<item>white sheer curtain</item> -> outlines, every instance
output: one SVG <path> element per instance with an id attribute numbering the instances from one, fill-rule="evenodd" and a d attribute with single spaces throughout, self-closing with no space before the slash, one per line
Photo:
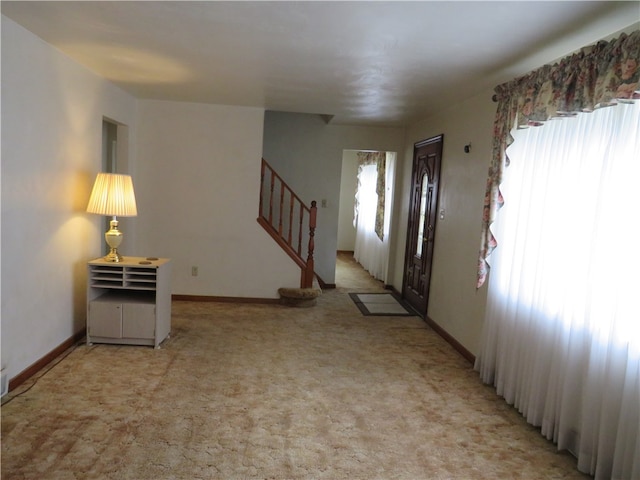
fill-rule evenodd
<path id="1" fill-rule="evenodd" d="M 499 246 L 490 257 L 491 269 L 482 345 L 475 365 L 485 382 L 495 384 L 498 392 L 561 449 L 567 449 L 578 457 L 578 468 L 599 478 L 640 479 L 640 280 L 640 102 L 601 109 L 572 118 L 548 121 L 544 126 L 511 132 L 515 140 L 507 152 L 511 162 L 505 173 L 502 188 L 505 202 L 494 228 Z"/>
<path id="2" fill-rule="evenodd" d="M 391 152 L 387 152 L 385 170 L 385 199 L 383 239 L 379 238 L 375 231 L 375 227 L 378 197 L 376 192 L 377 176 L 377 168 L 375 164 L 360 166 L 358 170 L 358 189 L 356 193 L 358 208 L 358 213 L 356 219 L 356 233 L 354 251 L 354 258 L 375 278 L 386 282 L 388 273 L 390 213 L 393 194 L 393 183 L 395 163 L 395 155 Z"/>

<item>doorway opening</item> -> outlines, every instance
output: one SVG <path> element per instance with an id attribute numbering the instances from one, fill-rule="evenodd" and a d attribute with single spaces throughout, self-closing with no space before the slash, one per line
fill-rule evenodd
<path id="1" fill-rule="evenodd" d="M 129 169 L 128 144 L 128 126 L 103 116 L 102 127 L 102 153 L 101 172 L 110 173 L 128 173 Z M 103 231 L 108 231 L 110 228 L 111 217 L 104 216 L 103 219 Z M 109 247 L 105 242 L 101 242 L 102 247 L 105 255 L 109 252 Z M 125 228 L 127 228 L 127 218 L 119 219 L 119 223 Z"/>
<path id="2" fill-rule="evenodd" d="M 363 268 L 368 276 L 375 280 L 374 285 L 378 283 L 383 287 L 388 283 L 390 242 L 390 228 L 392 217 L 396 163 L 396 152 L 345 150 L 343 155 L 339 209 L 338 236 L 338 250 L 336 272 L 348 265 L 353 268 Z M 336 286 L 347 288 L 361 288 L 363 281 L 354 280 L 360 275 L 351 275 L 341 278 L 337 275 Z M 338 285 L 339 277 L 341 281 L 354 284 Z"/>
<path id="3" fill-rule="evenodd" d="M 105 118 L 102 124 L 102 171 L 108 173 L 116 173 L 117 163 L 117 151 L 118 129 L 118 124 Z"/>

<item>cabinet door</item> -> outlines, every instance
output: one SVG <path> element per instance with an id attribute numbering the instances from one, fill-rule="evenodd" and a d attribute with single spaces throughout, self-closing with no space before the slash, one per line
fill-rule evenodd
<path id="1" fill-rule="evenodd" d="M 95 337 L 122 338 L 122 305 L 118 303 L 95 301 L 91 301 L 89 307 L 89 323 L 88 327 L 90 336 Z"/>
<path id="2" fill-rule="evenodd" d="M 133 303 L 123 303 L 122 337 L 136 339 L 154 339 L 156 322 L 155 308 L 155 304 Z"/>

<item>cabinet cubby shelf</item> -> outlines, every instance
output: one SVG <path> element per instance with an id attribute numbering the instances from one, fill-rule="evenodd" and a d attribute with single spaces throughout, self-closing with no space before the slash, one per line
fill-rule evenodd
<path id="1" fill-rule="evenodd" d="M 107 266 L 103 265 L 90 265 L 90 275 L 91 287 L 97 288 L 144 290 L 155 291 L 157 279 L 157 267 L 151 266 L 111 265 Z"/>
<path id="2" fill-rule="evenodd" d="M 91 287 L 96 288 L 118 289 L 135 290 L 141 290 L 154 291 L 156 290 L 155 286 L 148 286 L 140 285 L 136 283 L 132 284 L 133 283 L 126 283 L 124 284 L 120 283 L 116 284 L 107 282 L 95 282 L 91 283 Z"/>

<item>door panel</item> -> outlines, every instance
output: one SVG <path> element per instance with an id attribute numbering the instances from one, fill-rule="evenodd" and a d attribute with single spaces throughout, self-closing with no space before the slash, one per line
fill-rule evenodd
<path id="1" fill-rule="evenodd" d="M 147 339 L 153 339 L 155 336 L 155 321 L 156 319 L 155 304 L 133 303 L 125 303 L 123 306 L 123 319 L 122 338 Z"/>
<path id="2" fill-rule="evenodd" d="M 107 301 L 92 301 L 89 306 L 90 312 L 90 321 L 88 327 L 90 336 L 95 337 L 122 338 L 122 311 L 121 304 Z"/>
<path id="3" fill-rule="evenodd" d="M 438 192 L 443 136 L 441 135 L 415 144 L 412 177 L 412 185 L 409 209 L 408 232 L 405 257 L 405 267 L 403 283 L 403 296 L 417 312 L 426 317 L 427 312 L 437 213 Z"/>

